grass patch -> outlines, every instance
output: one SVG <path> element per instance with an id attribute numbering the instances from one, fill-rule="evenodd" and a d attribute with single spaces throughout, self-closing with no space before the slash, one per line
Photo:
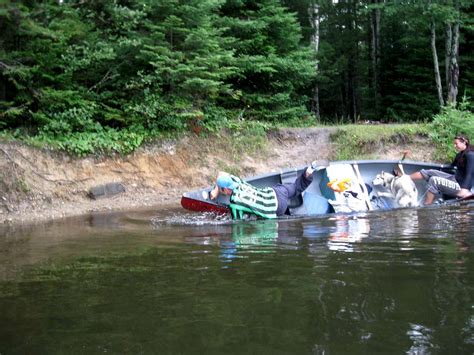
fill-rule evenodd
<path id="1" fill-rule="evenodd" d="M 422 136 L 429 137 L 431 125 L 427 124 L 391 124 L 389 125 L 374 125 L 370 126 L 364 125 L 348 125 L 338 126 L 337 132 L 331 136 L 332 140 L 336 146 L 336 153 L 335 160 L 369 159 L 374 150 L 386 143 L 395 143 L 401 145 L 414 142 L 417 137 Z"/>
<path id="2" fill-rule="evenodd" d="M 21 177 L 17 181 L 17 191 L 24 193 L 29 193 L 31 190 L 27 183 L 25 179 Z"/>
<path id="3" fill-rule="evenodd" d="M 241 172 L 238 166 L 236 165 L 230 165 L 220 160 L 218 160 L 216 164 L 217 168 L 217 171 L 222 171 L 236 176 L 240 176 L 241 174 Z"/>
<path id="4" fill-rule="evenodd" d="M 268 141 L 266 132 L 274 126 L 267 123 L 256 121 L 245 121 L 241 122 L 233 121 L 227 124 L 224 129 L 223 132 L 218 134 L 219 141 L 225 136 L 225 141 L 223 141 L 227 154 L 227 158 L 237 163 L 241 161 L 243 156 L 252 155 L 257 155 L 261 156 L 266 154 Z"/>

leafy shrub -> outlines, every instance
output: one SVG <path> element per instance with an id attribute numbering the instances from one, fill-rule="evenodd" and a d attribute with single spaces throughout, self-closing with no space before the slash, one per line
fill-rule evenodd
<path id="1" fill-rule="evenodd" d="M 250 154 L 265 154 L 264 148 L 267 140 L 267 136 L 266 133 L 271 126 L 267 123 L 258 121 L 241 121 L 233 120 L 228 122 L 226 127 L 230 132 L 230 155 L 234 161 L 240 161 L 241 157 Z"/>
<path id="2" fill-rule="evenodd" d="M 474 141 L 474 114 L 466 108 L 468 104 L 467 101 L 463 101 L 458 108 L 451 106 L 444 107 L 441 112 L 433 118 L 431 137 L 437 144 L 437 154 L 440 159 L 445 160 L 451 160 L 456 153 L 453 147 L 453 140 L 456 135 L 463 134 L 470 138 L 471 141 Z"/>
<path id="3" fill-rule="evenodd" d="M 124 154 L 130 153 L 142 145 L 143 141 L 148 137 L 143 129 L 134 129 L 134 131 L 124 129 L 118 130 L 111 128 L 102 128 L 100 125 L 95 132 L 75 132 L 65 136 L 51 136 L 44 134 L 31 138 L 33 142 L 39 142 L 50 145 L 57 148 L 81 157 L 91 154 L 100 153 L 110 153 L 114 152 Z"/>
<path id="4" fill-rule="evenodd" d="M 94 131 L 101 125 L 93 120 L 93 116 L 95 109 L 95 105 L 91 105 L 91 108 L 79 108 L 75 107 L 51 114 L 48 118 L 48 123 L 41 128 L 41 131 L 56 135 L 61 135 L 70 134 L 74 132 Z"/>
<path id="5" fill-rule="evenodd" d="M 222 128 L 227 126 L 228 122 L 228 117 L 230 113 L 224 109 L 212 106 L 207 106 L 204 111 L 204 116 L 202 121 L 202 125 L 205 131 L 212 133 L 216 133 Z"/>
<path id="6" fill-rule="evenodd" d="M 132 117 L 142 117 L 138 121 L 145 126 L 153 129 L 169 131 L 183 129 L 184 127 L 184 120 L 178 115 L 182 107 L 188 108 L 190 105 L 187 103 L 177 103 L 171 104 L 167 102 L 157 93 L 150 93 L 148 89 L 146 89 L 142 97 L 141 97 L 128 106 L 125 111 L 128 114 Z"/>

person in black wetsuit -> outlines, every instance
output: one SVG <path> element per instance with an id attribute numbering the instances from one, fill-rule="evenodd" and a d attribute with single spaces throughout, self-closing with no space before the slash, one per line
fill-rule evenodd
<path id="1" fill-rule="evenodd" d="M 424 204 L 429 206 L 435 199 L 436 195 L 441 194 L 454 197 L 466 197 L 472 194 L 471 189 L 474 183 L 474 146 L 470 145 L 469 139 L 463 135 L 457 135 L 454 140 L 454 146 L 457 152 L 454 160 L 451 166 L 457 169 L 455 174 L 451 174 L 437 170 L 421 170 L 410 175 L 413 180 L 425 179 L 428 183 L 428 190 L 426 194 Z"/>

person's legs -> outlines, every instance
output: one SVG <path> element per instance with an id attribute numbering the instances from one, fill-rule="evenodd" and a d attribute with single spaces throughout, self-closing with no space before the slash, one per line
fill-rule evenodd
<path id="1" fill-rule="evenodd" d="M 312 180 L 312 173 L 308 178 L 305 170 L 302 175 L 297 178 L 294 183 L 278 184 L 272 187 L 276 193 L 278 203 L 277 216 L 283 215 L 286 211 L 288 205 L 288 201 L 293 198 L 299 195 L 311 184 Z"/>
<path id="2" fill-rule="evenodd" d="M 436 196 L 437 195 L 441 194 L 454 197 L 456 196 L 460 189 L 460 185 L 455 180 L 454 176 L 447 174 L 447 177 L 435 176 L 431 176 L 428 181 L 428 191 L 427 191 L 424 203 L 426 205 L 433 203 Z"/>
<path id="3" fill-rule="evenodd" d="M 424 205 L 429 205 L 433 203 L 436 196 L 436 195 L 429 191 L 427 191 L 424 202 Z"/>
<path id="4" fill-rule="evenodd" d="M 284 215 L 286 211 L 288 206 L 289 197 L 289 191 L 287 187 L 287 185 L 293 185 L 291 184 L 279 184 L 272 187 L 276 194 L 277 201 L 278 203 L 278 207 L 276 212 L 277 216 L 279 216 Z"/>
<path id="5" fill-rule="evenodd" d="M 426 180 L 428 189 L 425 196 L 424 205 L 428 205 L 433 203 L 437 195 L 444 194 L 450 196 L 456 196 L 456 195 L 460 188 L 459 184 L 456 181 L 454 175 L 441 171 L 434 169 L 423 169 L 417 172 L 410 174 L 410 178 L 415 181 L 416 180 Z"/>
<path id="6" fill-rule="evenodd" d="M 417 172 L 410 174 L 410 178 L 413 180 L 420 180 L 424 179 L 424 177 L 421 172 Z"/>
<path id="7" fill-rule="evenodd" d="M 299 195 L 311 184 L 312 180 L 312 175 L 309 177 L 306 176 L 306 173 L 304 173 L 296 179 L 294 183 L 284 184 L 284 185 L 288 192 L 288 198 L 290 199 Z"/>
<path id="8" fill-rule="evenodd" d="M 416 172 L 410 175 L 410 176 L 413 180 L 419 180 L 423 179 L 427 181 L 432 177 L 439 177 L 447 179 L 453 179 L 455 175 L 441 171 L 434 169 L 423 169 L 418 172 Z"/>

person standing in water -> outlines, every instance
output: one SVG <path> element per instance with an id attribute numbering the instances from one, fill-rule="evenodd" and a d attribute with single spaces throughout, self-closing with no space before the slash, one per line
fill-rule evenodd
<path id="1" fill-rule="evenodd" d="M 437 195 L 442 194 L 448 196 L 462 198 L 472 195 L 471 189 L 474 182 L 474 148 L 467 137 L 463 135 L 459 135 L 454 138 L 454 147 L 457 153 L 451 166 L 456 169 L 455 174 L 451 174 L 437 170 L 431 169 L 427 170 L 423 169 L 410 175 L 413 180 L 419 180 L 423 179 L 427 181 L 428 185 L 428 190 L 425 197 L 424 205 L 429 205 L 433 203 Z"/>

